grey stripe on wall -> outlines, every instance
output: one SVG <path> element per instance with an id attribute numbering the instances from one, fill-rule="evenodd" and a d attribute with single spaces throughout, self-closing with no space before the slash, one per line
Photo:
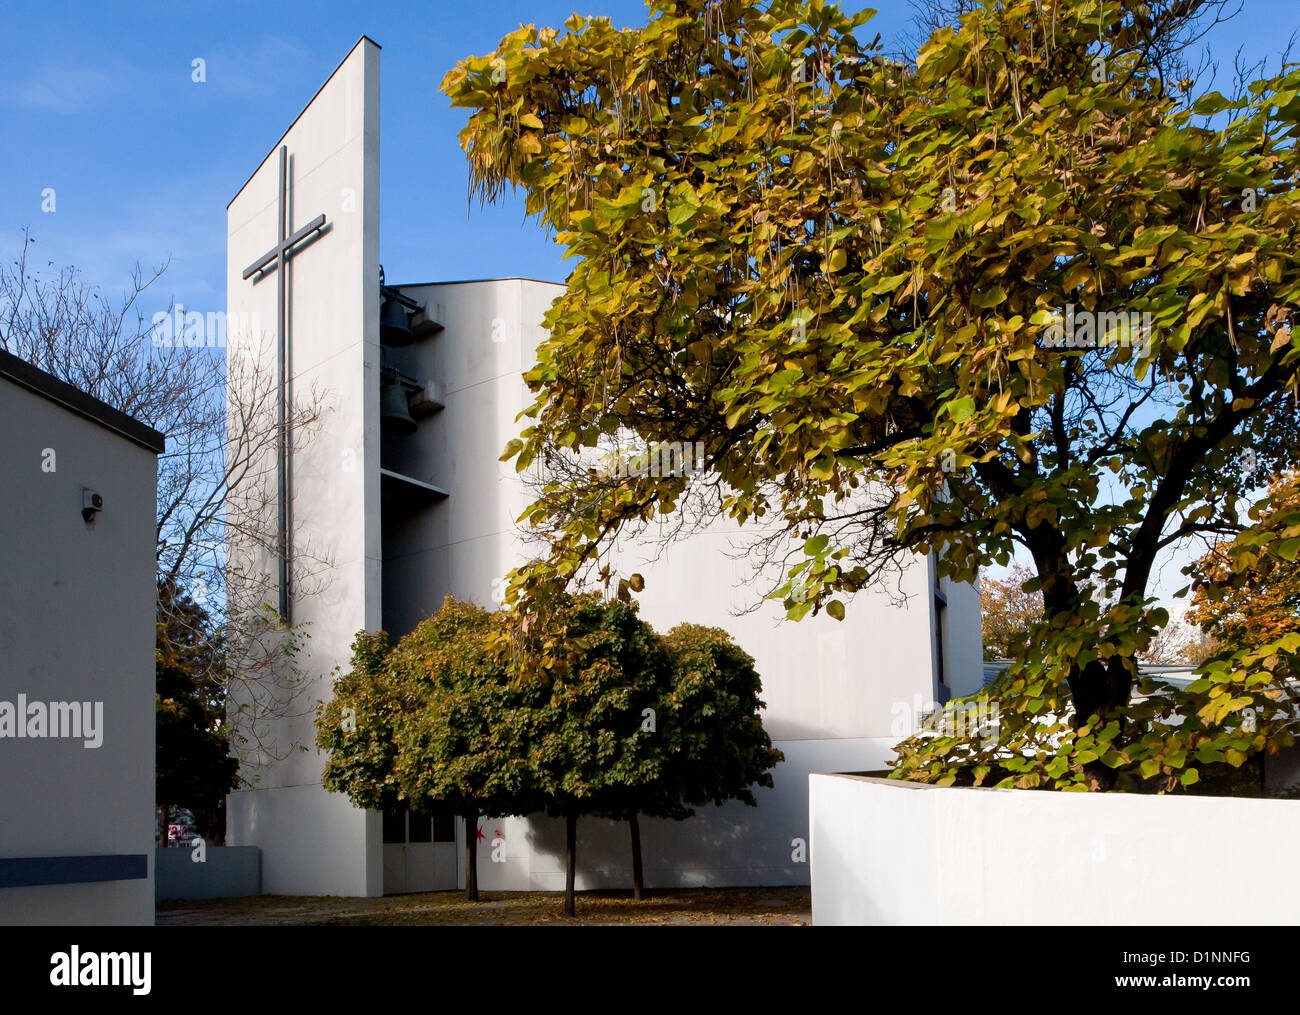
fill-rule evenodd
<path id="1" fill-rule="evenodd" d="M 0 858 L 0 888 L 143 879 L 147 878 L 147 856 L 143 854 L 108 854 L 99 855 L 17 858 Z"/>

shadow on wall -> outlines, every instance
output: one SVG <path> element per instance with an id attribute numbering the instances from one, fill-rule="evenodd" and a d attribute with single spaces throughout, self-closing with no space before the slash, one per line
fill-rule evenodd
<path id="1" fill-rule="evenodd" d="M 731 802 L 720 808 L 697 809 L 697 815 L 680 822 L 640 818 L 644 870 L 647 887 L 720 887 L 750 885 L 808 885 L 806 835 L 787 837 L 758 819 L 756 810 Z M 630 830 L 628 823 L 585 816 L 577 822 L 577 884 L 580 889 L 632 887 Z M 563 875 L 565 860 L 564 820 L 532 815 L 528 820 L 528 840 L 532 854 L 531 875 Z M 791 860 L 795 850 L 805 859 L 797 863 Z"/>
<path id="2" fill-rule="evenodd" d="M 720 807 L 710 804 L 695 808 L 696 815 L 681 822 L 642 817 L 640 823 L 646 887 L 702 887 L 804 885 L 810 882 L 808 774 L 822 768 L 826 746 L 834 751 L 840 742 L 819 740 L 810 729 L 798 729 L 805 739 L 774 743 L 788 758 L 773 769 L 773 788 L 754 788 L 757 808 L 731 800 Z M 624 888 L 632 885 L 629 823 L 584 816 L 577 823 L 577 882 L 580 888 Z M 534 814 L 527 819 L 532 877 L 563 876 L 565 859 L 564 820 Z M 876 745 L 850 760 L 838 754 L 831 768 L 880 766 L 882 748 Z"/>

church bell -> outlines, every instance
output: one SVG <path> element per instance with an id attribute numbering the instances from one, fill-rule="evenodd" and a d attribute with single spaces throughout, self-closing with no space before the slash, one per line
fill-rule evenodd
<path id="1" fill-rule="evenodd" d="M 397 300 L 387 298 L 381 306 L 380 339 L 382 344 L 394 347 L 407 346 L 414 340 L 407 312 Z"/>
<path id="2" fill-rule="evenodd" d="M 381 394 L 381 428 L 384 433 L 391 436 L 409 436 L 417 430 L 417 423 L 410 413 L 407 391 L 400 383 L 389 383 L 382 386 Z"/>

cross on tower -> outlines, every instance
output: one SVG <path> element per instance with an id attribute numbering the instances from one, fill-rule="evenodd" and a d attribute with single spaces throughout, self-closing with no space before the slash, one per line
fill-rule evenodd
<path id="1" fill-rule="evenodd" d="M 246 280 L 253 276 L 254 285 L 274 269 L 277 276 L 277 357 L 278 361 L 277 434 L 278 533 L 277 544 L 279 579 L 279 613 L 284 623 L 289 623 L 288 575 L 289 571 L 289 453 L 286 422 L 286 394 L 288 386 L 286 367 L 288 356 L 288 300 L 287 269 L 289 261 L 297 252 L 327 230 L 325 214 L 319 215 L 305 226 L 290 234 L 292 214 L 289 188 L 287 147 L 282 145 L 279 154 L 279 178 L 277 228 L 278 236 L 276 245 L 242 271 L 242 278 Z"/>

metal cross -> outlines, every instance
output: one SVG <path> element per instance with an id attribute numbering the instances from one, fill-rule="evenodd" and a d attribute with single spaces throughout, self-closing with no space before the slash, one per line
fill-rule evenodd
<path id="1" fill-rule="evenodd" d="M 279 178 L 277 228 L 277 244 L 245 269 L 241 277 L 246 280 L 255 275 L 254 284 L 275 269 L 277 276 L 277 309 L 278 387 L 277 410 L 278 453 L 277 468 L 278 494 L 278 528 L 279 612 L 284 623 L 289 623 L 288 575 L 289 571 L 289 452 L 286 429 L 286 408 L 288 341 L 287 269 L 289 260 L 305 245 L 327 230 L 325 215 L 319 215 L 305 226 L 290 234 L 292 211 L 289 192 L 287 147 L 282 145 L 279 154 Z"/>

